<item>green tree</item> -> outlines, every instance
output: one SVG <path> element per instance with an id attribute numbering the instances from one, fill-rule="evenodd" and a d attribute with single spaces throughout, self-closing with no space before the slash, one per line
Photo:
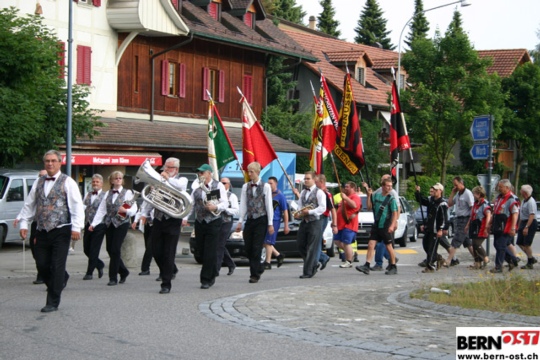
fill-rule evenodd
<path id="1" fill-rule="evenodd" d="M 491 61 L 480 59 L 462 28 L 460 14 L 456 11 L 444 38 L 437 33 L 434 40 L 416 39 L 412 44 L 411 50 L 404 55 L 403 64 L 409 75 L 409 82 L 414 85 L 401 93 L 402 106 L 408 115 L 410 134 L 414 141 L 423 144 L 424 163 L 439 166 L 431 171 L 440 173 L 441 183 L 445 182 L 447 168 L 452 157 L 454 147 L 462 139 L 470 136 L 469 130 L 473 117 L 479 114 L 494 114 L 500 127 L 500 117 L 503 105 L 503 95 L 500 88 L 500 80 L 497 75 L 488 75 L 486 70 Z M 499 132 L 495 127 L 495 133 Z"/>
<path id="2" fill-rule="evenodd" d="M 413 41 L 417 39 L 427 39 L 429 30 L 429 23 L 425 15 L 424 10 L 423 4 L 422 0 L 415 0 L 415 10 L 412 22 L 411 21 L 409 34 L 405 40 L 405 44 L 410 48 Z"/>
<path id="3" fill-rule="evenodd" d="M 358 21 L 358 26 L 354 29 L 357 35 L 354 40 L 357 44 L 363 44 L 372 46 L 379 42 L 384 49 L 392 50 L 396 48 L 391 42 L 389 35 L 392 32 L 386 30 L 387 20 L 383 18 L 383 12 L 376 0 L 366 0 L 366 3 L 361 13 L 360 18 Z"/>
<path id="4" fill-rule="evenodd" d="M 272 15 L 279 18 L 299 24 L 303 24 L 302 21 L 307 13 L 303 9 L 301 5 L 297 5 L 295 0 L 273 0 L 273 4 Z"/>
<path id="5" fill-rule="evenodd" d="M 63 71 L 58 62 L 59 50 L 59 40 L 54 33 L 43 24 L 40 16 L 32 16 L 18 17 L 18 10 L 12 7 L 0 9 L 0 92 L 0 127 L 4 132 L 0 139 L 0 165 L 8 167 L 14 165 L 24 158 L 38 160 L 46 150 L 57 147 L 65 142 L 67 110 L 67 97 L 65 80 L 59 76 Z M 89 91 L 87 87 L 73 86 L 73 115 L 72 119 L 74 137 L 83 135 L 92 136 L 97 134 L 93 127 L 102 125 L 97 119 L 96 112 L 88 109 L 87 98 Z"/>
<path id="6" fill-rule="evenodd" d="M 331 0 L 320 0 L 319 4 L 322 6 L 322 12 L 318 15 L 317 20 L 317 26 L 320 31 L 326 34 L 333 36 L 337 38 L 342 34 L 338 29 L 339 25 L 339 21 L 335 20 L 336 13 Z"/>
<path id="7" fill-rule="evenodd" d="M 511 76 L 502 80 L 502 88 L 507 93 L 506 106 L 511 110 L 504 119 L 500 139 L 509 140 L 513 141 L 515 145 L 515 172 L 514 187 L 519 188 L 520 175 L 522 166 L 527 161 L 533 164 L 537 163 L 540 155 L 540 148 L 538 145 L 540 142 L 540 67 L 530 63 L 526 63 L 516 68 Z"/>
<path id="8" fill-rule="evenodd" d="M 534 60 L 535 65 L 540 66 L 540 42 L 535 46 L 535 49 L 531 50 L 530 53 L 531 56 Z M 540 29 L 538 29 L 536 35 L 537 33 L 537 38 L 540 40 Z"/>

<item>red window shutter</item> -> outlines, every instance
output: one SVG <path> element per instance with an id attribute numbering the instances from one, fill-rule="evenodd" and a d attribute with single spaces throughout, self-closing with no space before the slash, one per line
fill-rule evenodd
<path id="1" fill-rule="evenodd" d="M 218 20 L 218 4 L 214 2 L 210 2 L 210 3 L 208 6 L 208 12 L 210 16 L 216 20 Z"/>
<path id="2" fill-rule="evenodd" d="M 58 54 L 58 65 L 60 66 L 59 77 L 60 79 L 64 78 L 65 70 L 65 42 L 59 41 L 61 42 L 58 42 L 59 51 Z"/>
<path id="3" fill-rule="evenodd" d="M 83 61 L 84 57 L 82 47 L 83 46 L 79 45 L 77 47 L 77 62 L 76 69 L 77 67 L 76 82 L 78 84 L 83 84 L 83 80 L 84 66 Z"/>
<path id="4" fill-rule="evenodd" d="M 161 65 L 162 63 L 161 76 L 161 95 L 165 96 L 169 95 L 169 64 L 168 60 L 162 60 Z"/>
<path id="5" fill-rule="evenodd" d="M 179 64 L 179 97 L 181 98 L 185 98 L 186 96 L 186 66 L 184 63 L 180 63 L 182 64 Z"/>
<path id="6" fill-rule="evenodd" d="M 219 93 L 218 100 L 221 104 L 222 103 L 225 101 L 225 72 L 222 70 L 220 70 L 219 73 L 219 78 L 218 89 Z"/>
<path id="7" fill-rule="evenodd" d="M 243 93 L 248 103 L 248 104 L 252 105 L 253 92 L 252 83 L 252 76 L 250 75 L 244 75 L 243 82 Z"/>
<path id="8" fill-rule="evenodd" d="M 76 84 L 82 84 L 91 85 L 91 48 L 87 46 L 77 45 L 77 67 Z"/>
<path id="9" fill-rule="evenodd" d="M 208 95 L 207 90 L 209 91 L 210 84 L 209 83 L 209 68 L 204 67 L 203 70 L 202 92 L 202 98 L 204 101 L 208 101 L 209 99 Z"/>
<path id="10" fill-rule="evenodd" d="M 249 12 L 246 12 L 245 16 L 244 14 L 244 22 L 248 27 L 252 28 L 253 24 L 253 13 Z"/>
<path id="11" fill-rule="evenodd" d="M 93 5 L 96 7 L 100 7 L 101 5 L 101 0 L 93 0 Z"/>
<path id="12" fill-rule="evenodd" d="M 171 0 L 172 3 L 175 9 L 178 10 L 178 1 L 180 0 Z"/>

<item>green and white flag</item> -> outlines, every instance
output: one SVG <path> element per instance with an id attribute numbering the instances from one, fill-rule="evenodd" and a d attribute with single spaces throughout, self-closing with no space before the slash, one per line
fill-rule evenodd
<path id="1" fill-rule="evenodd" d="M 237 158 L 235 151 L 224 127 L 216 107 L 213 101 L 209 101 L 208 130 L 208 162 L 213 170 L 213 178 L 219 181 L 219 170 L 228 163 Z"/>

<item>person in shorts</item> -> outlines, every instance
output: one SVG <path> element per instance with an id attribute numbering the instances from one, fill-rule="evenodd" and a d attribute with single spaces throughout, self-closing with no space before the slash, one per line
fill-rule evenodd
<path id="1" fill-rule="evenodd" d="M 337 226 L 338 232 L 334 235 L 334 239 L 336 246 L 344 251 L 345 261 L 339 268 L 348 268 L 352 267 L 353 257 L 353 250 L 351 244 L 355 241 L 358 228 L 358 218 L 357 214 L 361 209 L 361 202 L 360 198 L 356 192 L 356 184 L 350 180 L 344 186 L 341 194 L 342 200 L 338 206 L 336 213 L 337 219 Z"/>
<path id="2" fill-rule="evenodd" d="M 537 260 L 533 257 L 532 248 L 532 244 L 537 228 L 536 214 L 537 210 L 536 200 L 532 196 L 533 188 L 529 185 L 523 185 L 520 190 L 520 193 L 523 199 L 520 209 L 517 239 L 517 245 L 526 253 L 528 260 L 526 264 L 520 268 L 523 269 L 533 269 L 533 265 Z"/>

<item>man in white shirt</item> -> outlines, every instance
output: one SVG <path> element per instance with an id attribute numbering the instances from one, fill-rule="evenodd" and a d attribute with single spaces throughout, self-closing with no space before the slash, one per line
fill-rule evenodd
<path id="1" fill-rule="evenodd" d="M 228 201 L 229 207 L 224 210 L 221 214 L 223 221 L 220 230 L 218 247 L 217 252 L 217 268 L 219 273 L 223 263 L 229 268 L 227 275 L 233 275 L 236 266 L 226 247 L 226 242 L 230 235 L 233 224 L 234 218 L 239 215 L 239 203 L 238 198 L 231 190 L 230 178 L 225 177 L 220 180 L 227 192 Z"/>

